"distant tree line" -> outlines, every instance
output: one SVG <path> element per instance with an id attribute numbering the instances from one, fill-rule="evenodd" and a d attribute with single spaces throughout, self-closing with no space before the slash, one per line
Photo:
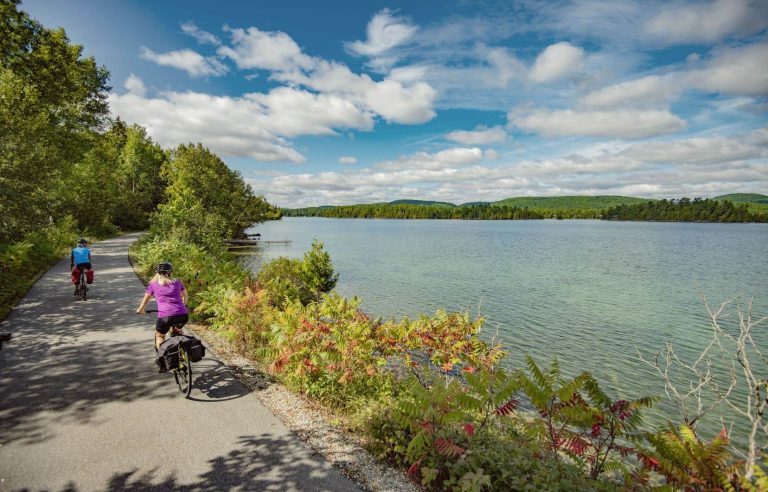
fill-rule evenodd
<path id="1" fill-rule="evenodd" d="M 471 220 L 512 220 L 543 219 L 544 215 L 540 212 L 525 208 L 490 205 L 476 205 L 455 207 L 431 205 L 395 204 L 365 204 L 335 207 L 314 207 L 282 210 L 283 216 L 302 216 L 340 218 L 380 218 L 403 219 L 448 219 Z"/>
<path id="2" fill-rule="evenodd" d="M 724 201 L 696 198 L 692 200 L 688 198 L 666 200 L 666 199 L 631 205 L 621 205 L 611 208 L 604 212 L 603 218 L 607 220 L 660 221 L 703 222 L 768 222 L 768 215 L 749 212 L 747 204 L 740 204 L 736 205 L 729 201 Z"/>

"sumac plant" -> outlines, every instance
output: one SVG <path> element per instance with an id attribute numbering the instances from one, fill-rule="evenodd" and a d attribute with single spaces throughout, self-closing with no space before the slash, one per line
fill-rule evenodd
<path id="1" fill-rule="evenodd" d="M 504 371 L 483 371 L 466 374 L 464 381 L 454 377 L 434 377 L 430 386 L 424 386 L 416 376 L 410 378 L 398 400 L 393 418 L 406 437 L 405 459 L 408 466 L 408 474 L 419 479 L 424 485 L 439 488 L 448 483 L 473 488 L 490 481 L 490 477 L 483 474 L 481 468 L 468 466 L 466 461 L 472 458 L 478 438 L 487 444 L 487 433 L 505 428 L 501 421 L 513 418 L 519 402 L 514 396 L 518 389 L 516 380 L 508 377 Z"/>
<path id="2" fill-rule="evenodd" d="M 526 357 L 528 373 L 519 373 L 520 387 L 539 415 L 527 428 L 530 435 L 541 443 L 552 458 L 559 462 L 564 455 L 589 473 L 590 478 L 597 479 L 603 472 L 620 470 L 627 474 L 631 473 L 624 460 L 628 455 L 635 455 L 639 452 L 631 443 L 640 439 L 639 429 L 642 419 L 640 408 L 651 407 L 656 399 L 647 397 L 631 400 L 613 400 L 600 388 L 598 383 L 590 373 L 584 372 L 569 380 L 563 377 L 558 361 L 554 359 L 546 371 L 541 370 L 531 357 Z"/>
<path id="3" fill-rule="evenodd" d="M 323 295 L 321 302 L 312 302 L 305 306 L 299 300 L 288 302 L 282 310 L 272 310 L 268 317 L 270 328 L 264 332 L 266 345 L 257 351 L 271 372 L 281 377 L 289 387 L 336 407 L 343 407 L 355 398 L 375 396 L 382 392 L 387 393 L 390 385 L 391 375 L 382 370 L 387 361 L 379 352 L 374 334 L 377 322 L 369 318 L 359 310 L 359 300 L 348 300 L 335 294 Z"/>

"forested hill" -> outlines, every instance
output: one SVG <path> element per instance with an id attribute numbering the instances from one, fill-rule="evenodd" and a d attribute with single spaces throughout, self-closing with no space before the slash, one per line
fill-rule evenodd
<path id="1" fill-rule="evenodd" d="M 728 195 L 712 199 L 690 198 L 654 200 L 633 197 L 611 196 L 520 197 L 507 199 L 491 203 L 476 202 L 460 205 L 444 202 L 412 200 L 399 200 L 387 203 L 283 209 L 283 215 L 340 218 L 450 219 L 496 220 L 501 219 L 535 219 L 546 218 L 675 221 L 730 222 L 768 222 L 768 203 L 762 203 L 764 195 Z M 743 201 L 736 203 L 724 198 L 734 197 Z"/>
<path id="2" fill-rule="evenodd" d="M 539 209 L 554 210 L 575 210 L 579 209 L 588 210 L 603 210 L 620 205 L 639 203 L 645 203 L 651 199 L 644 198 L 604 195 L 606 196 L 568 196 L 546 197 L 519 197 L 509 198 L 495 202 L 495 204 Z"/>
<path id="3" fill-rule="evenodd" d="M 332 207 L 327 206 L 290 209 L 282 209 L 285 216 L 310 216 L 348 218 L 466 218 L 487 219 L 514 218 L 507 215 L 516 215 L 510 210 L 527 210 L 526 218 L 600 218 L 604 210 L 617 205 L 643 203 L 649 200 L 635 197 L 607 196 L 564 196 L 560 197 L 522 197 L 510 198 L 494 202 L 474 202 L 457 205 L 452 203 L 420 200 L 397 200 L 387 203 L 363 204 Z"/>
<path id="4" fill-rule="evenodd" d="M 677 200 L 661 200 L 629 205 L 620 205 L 607 210 L 603 216 L 606 220 L 659 221 L 710 222 L 768 222 L 768 214 L 752 213 L 746 203 L 735 204 L 726 200 L 721 201 L 716 199 L 693 199 L 684 198 Z"/>
<path id="5" fill-rule="evenodd" d="M 724 201 L 729 201 L 735 204 L 746 204 L 749 211 L 753 213 L 762 214 L 768 214 L 768 196 L 762 194 L 750 193 L 736 193 L 734 194 L 729 194 L 716 197 L 713 200 Z"/>
<path id="6" fill-rule="evenodd" d="M 452 206 L 444 204 L 423 205 L 407 203 L 379 203 L 332 207 L 316 207 L 282 210 L 284 216 L 304 216 L 338 218 L 384 218 L 407 219 L 452 219 L 475 220 L 506 220 L 539 219 L 544 218 L 543 214 L 530 209 L 500 205 L 486 205 Z"/>

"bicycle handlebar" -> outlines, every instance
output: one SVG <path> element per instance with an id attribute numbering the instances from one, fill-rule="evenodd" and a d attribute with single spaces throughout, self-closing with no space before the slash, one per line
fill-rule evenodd
<path id="1" fill-rule="evenodd" d="M 149 309 L 151 310 L 147 310 L 143 311 L 147 314 L 152 313 L 156 313 L 159 311 L 156 309 Z"/>

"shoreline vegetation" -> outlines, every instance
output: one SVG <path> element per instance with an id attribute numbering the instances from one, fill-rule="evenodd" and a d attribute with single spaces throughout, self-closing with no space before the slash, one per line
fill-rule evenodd
<path id="1" fill-rule="evenodd" d="M 526 197 L 512 198 L 490 203 L 472 203 L 457 205 L 445 202 L 434 202 L 414 200 L 400 200 L 384 203 L 296 208 L 282 208 L 282 215 L 333 218 L 441 219 L 468 220 L 524 220 L 547 219 L 594 219 L 628 221 L 726 222 L 768 222 L 768 196 L 756 194 L 732 194 L 711 199 L 693 198 L 651 200 L 633 197 L 610 196 Z"/>
<path id="2" fill-rule="evenodd" d="M 626 399 L 607 394 L 589 372 L 566 378 L 556 358 L 544 366 L 529 357 L 526 369 L 504 370 L 505 347 L 482 339 L 483 318 L 471 319 L 467 313 L 438 312 L 413 319 L 377 320 L 361 312 L 359 299 L 345 299 L 333 292 L 338 276 L 322 243 L 316 241 L 302 259 L 277 258 L 254 274 L 242 268 L 227 251 L 224 241 L 242 234 L 251 224 L 279 218 L 282 212 L 254 193 L 241 176 L 199 143 L 165 150 L 151 140 L 144 128 L 112 118 L 107 107 L 108 72 L 69 41 L 63 30 L 49 30 L 18 9 L 18 1 L 0 1 L 2 23 L 8 34 L 0 45 L 0 127 L 5 131 L 1 149 L 0 246 L 2 286 L 40 271 L 80 236 L 114 235 L 121 230 L 150 230 L 130 249 L 140 271 L 147 276 L 160 261 L 171 261 L 188 288 L 194 316 L 264 365 L 277 380 L 349 420 L 374 454 L 398 466 L 427 490 L 660 490 L 767 490 L 765 399 L 750 398 L 740 414 L 753 431 L 747 448 L 736 448 L 726 430 L 712 437 L 697 428 L 705 413 L 696 404 L 701 393 L 729 386 L 711 374 L 693 376 L 699 389 L 674 401 L 682 409 L 680 420 L 650 431 L 642 427 L 642 412 L 656 401 L 647 395 Z M 701 356 L 705 362 L 724 356 L 745 374 L 743 395 L 765 395 L 765 382 L 753 376 L 766 370 L 748 330 L 763 321 L 745 317 L 737 339 L 715 332 L 712 347 L 730 351 Z M 5 307 L 20 295 L 18 289 L 0 299 Z M 726 397 L 716 401 L 721 405 L 740 403 Z M 524 211 L 525 207 L 507 203 L 511 210 Z M 742 364 L 752 359 L 754 372 Z"/>

